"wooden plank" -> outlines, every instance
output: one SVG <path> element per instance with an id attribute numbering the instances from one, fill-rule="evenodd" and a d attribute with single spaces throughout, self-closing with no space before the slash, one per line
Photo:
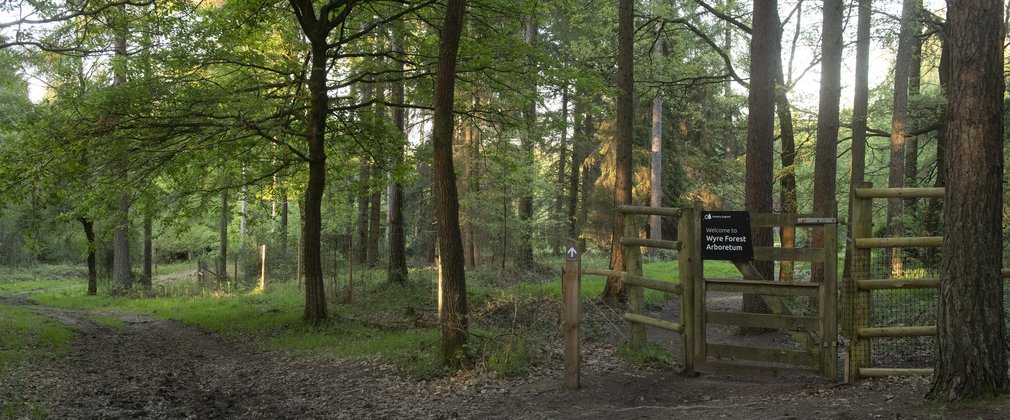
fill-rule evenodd
<path id="1" fill-rule="evenodd" d="M 612 270 L 606 269 L 582 269 L 581 272 L 583 275 L 600 276 L 606 277 L 621 276 L 625 274 L 623 271 Z"/>
<path id="2" fill-rule="evenodd" d="M 796 225 L 814 225 L 837 224 L 837 217 L 799 217 L 796 221 Z"/>
<path id="3" fill-rule="evenodd" d="M 707 349 L 709 357 L 718 359 L 743 360 L 770 363 L 776 363 L 798 365 L 807 365 L 811 366 L 816 365 L 817 361 L 813 355 L 804 351 L 794 350 L 776 349 L 749 347 L 720 344 L 708 344 Z"/>
<path id="4" fill-rule="evenodd" d="M 912 289 L 935 288 L 939 286 L 939 278 L 928 278 L 926 279 L 885 279 L 863 280 L 855 280 L 857 289 L 865 290 L 886 289 Z"/>
<path id="5" fill-rule="evenodd" d="M 861 199 L 886 198 L 944 198 L 944 188 L 868 188 L 864 187 L 855 189 L 855 197 Z"/>
<path id="6" fill-rule="evenodd" d="M 633 323 L 646 325 L 680 333 L 684 332 L 684 327 L 682 324 L 650 317 L 645 315 L 630 313 L 631 312 L 623 314 L 625 319 Z"/>
<path id="7" fill-rule="evenodd" d="M 617 207 L 616 211 L 626 214 L 655 215 L 671 217 L 680 217 L 683 211 L 681 208 L 657 207 L 623 205 L 622 205 Z"/>
<path id="8" fill-rule="evenodd" d="M 751 262 L 743 261 L 733 261 L 734 264 L 746 280 L 766 281 L 753 265 Z M 762 300 L 769 306 L 773 313 L 781 315 L 792 315 L 791 311 L 787 307 L 780 297 L 771 295 L 761 295 Z M 818 351 L 818 347 L 817 342 L 809 332 L 797 331 L 789 331 L 796 341 L 811 353 Z"/>
<path id="9" fill-rule="evenodd" d="M 862 378 L 879 378 L 897 376 L 932 376 L 933 372 L 932 368 L 915 369 L 909 368 L 859 368 L 859 376 Z"/>
<path id="10" fill-rule="evenodd" d="M 705 317 L 706 299 L 706 283 L 704 279 L 704 261 L 701 257 L 700 240 L 702 236 L 700 219 L 703 208 L 701 202 L 696 200 L 693 204 L 694 215 L 692 219 L 691 231 L 693 236 L 689 242 L 692 250 L 690 255 L 694 262 L 694 271 L 692 279 L 694 291 L 692 299 L 694 337 L 694 359 L 696 364 L 706 360 L 706 351 L 707 333 Z"/>
<path id="11" fill-rule="evenodd" d="M 721 292 L 750 293 L 766 295 L 787 296 L 804 296 L 815 297 L 819 296 L 819 285 L 815 283 L 803 282 L 776 282 L 733 279 L 711 278 L 706 280 L 707 286 L 707 290 Z"/>
<path id="12" fill-rule="evenodd" d="M 936 236 L 932 237 L 903 237 L 881 238 L 859 237 L 854 237 L 854 244 L 855 248 L 881 248 L 904 247 L 941 247 L 943 240 L 941 236 Z"/>
<path id="13" fill-rule="evenodd" d="M 667 249 L 679 251 L 682 247 L 682 243 L 678 241 L 659 240 L 628 237 L 624 237 L 620 238 L 620 244 L 627 246 L 634 246 L 656 248 Z"/>
<path id="14" fill-rule="evenodd" d="M 752 228 L 759 227 L 773 227 L 792 226 L 796 225 L 799 219 L 809 218 L 814 216 L 810 214 L 797 214 L 775 213 L 750 213 L 750 219 Z"/>
<path id="15" fill-rule="evenodd" d="M 564 356 L 564 386 L 569 389 L 576 389 L 580 388 L 581 344 L 581 335 L 580 324 L 581 314 L 580 301 L 581 297 L 580 284 L 580 277 L 581 251 L 575 260 L 566 260 L 562 275 L 562 297 Z M 570 241 L 568 246 L 575 246 L 574 241 Z"/>
<path id="16" fill-rule="evenodd" d="M 780 329 L 790 331 L 799 331 L 816 332 L 819 326 L 819 319 L 816 317 L 807 317 L 788 315 L 766 314 L 739 312 L 711 311 L 707 311 L 706 316 L 709 324 L 733 325 L 744 327 Z"/>
<path id="17" fill-rule="evenodd" d="M 731 363 L 715 361 L 696 362 L 696 371 L 734 375 L 761 376 L 776 377 L 785 374 L 818 374 L 817 370 L 814 368 L 794 367 L 766 366 L 747 364 L 737 362 Z"/>
<path id="18" fill-rule="evenodd" d="M 683 288 L 681 284 L 660 280 L 625 274 L 622 279 L 628 284 L 673 294 L 681 294 Z"/>
<path id="19" fill-rule="evenodd" d="M 680 319 L 684 327 L 681 339 L 683 363 L 685 374 L 694 375 L 694 357 L 695 353 L 694 348 L 696 319 L 694 315 L 695 294 L 695 264 L 701 260 L 695 260 L 693 254 L 698 245 L 693 239 L 695 220 L 698 216 L 693 207 L 685 210 L 678 221 L 678 228 L 677 232 L 679 241 L 685 245 L 678 255 L 678 266 L 680 283 L 682 287 L 680 311 Z"/>
<path id="20" fill-rule="evenodd" d="M 936 326 L 912 326 L 910 327 L 866 327 L 857 329 L 857 333 L 860 338 L 893 337 L 936 336 Z"/>
<path id="21" fill-rule="evenodd" d="M 754 259 L 760 261 L 795 261 L 820 262 L 824 262 L 824 253 L 822 248 L 789 248 L 767 247 L 753 247 Z"/>
<path id="22" fill-rule="evenodd" d="M 1002 268 L 1004 269 L 1001 269 L 1001 276 L 1004 278 L 1010 278 L 1010 269 L 1006 268 Z"/>

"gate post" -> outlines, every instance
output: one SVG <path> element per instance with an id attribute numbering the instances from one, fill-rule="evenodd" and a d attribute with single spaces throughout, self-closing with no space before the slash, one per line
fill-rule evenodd
<path id="1" fill-rule="evenodd" d="M 681 336 L 684 367 L 684 374 L 694 375 L 696 328 L 694 313 L 695 303 L 695 285 L 696 261 L 693 256 L 697 243 L 694 233 L 694 228 L 698 215 L 693 207 L 683 208 L 678 221 L 677 238 L 681 243 L 681 249 L 678 253 L 679 277 L 682 288 L 680 299 L 680 318 L 684 329 Z"/>
<path id="2" fill-rule="evenodd" d="M 562 275 L 562 297 L 564 353 L 564 386 L 569 389 L 578 389 L 580 385 L 580 367 L 581 363 L 580 344 L 581 339 L 580 322 L 581 315 L 580 300 L 581 293 L 580 289 L 581 271 L 581 251 L 577 246 L 577 241 L 569 240 L 566 252 L 566 260 Z"/>
<path id="3" fill-rule="evenodd" d="M 855 183 L 851 196 L 852 204 L 852 241 L 849 245 L 852 250 L 851 269 L 850 267 L 851 278 L 845 279 L 846 283 L 844 289 L 848 298 L 843 320 L 850 342 L 846 355 L 845 372 L 845 379 L 847 383 L 852 383 L 860 379 L 859 368 L 869 367 L 870 347 L 869 340 L 859 338 L 858 330 L 869 326 L 869 320 L 870 290 L 860 290 L 857 286 L 857 280 L 869 280 L 871 251 L 869 248 L 856 248 L 857 239 L 872 237 L 872 198 L 857 198 L 856 189 L 872 187 L 872 183 Z"/>
<path id="4" fill-rule="evenodd" d="M 837 343 L 838 339 L 837 322 L 838 311 L 837 306 L 837 216 L 834 222 L 824 224 L 824 282 L 820 285 L 821 299 L 820 309 L 821 329 L 821 374 L 828 379 L 837 380 L 838 372 L 838 360 Z M 836 204 L 831 207 L 836 209 Z"/>

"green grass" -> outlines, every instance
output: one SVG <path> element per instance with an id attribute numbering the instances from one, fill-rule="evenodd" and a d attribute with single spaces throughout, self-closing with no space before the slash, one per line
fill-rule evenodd
<path id="1" fill-rule="evenodd" d="M 126 329 L 126 323 L 117 317 L 104 315 L 93 315 L 88 318 L 96 324 L 105 328 L 110 329 L 116 331 L 122 331 Z"/>
<path id="2" fill-rule="evenodd" d="M 73 336 L 72 330 L 47 317 L 36 314 L 29 309 L 21 306 L 0 305 L 0 378 L 9 383 L 14 393 L 8 401 L 0 401 L 0 418 L 46 418 L 45 406 L 37 402 L 28 400 L 17 394 L 19 388 L 25 386 L 24 381 L 16 372 L 26 363 L 43 361 L 51 357 L 65 354 L 69 348 L 69 341 Z"/>

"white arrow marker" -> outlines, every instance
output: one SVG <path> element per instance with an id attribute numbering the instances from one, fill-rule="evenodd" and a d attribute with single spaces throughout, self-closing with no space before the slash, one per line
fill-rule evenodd
<path id="1" fill-rule="evenodd" d="M 568 260 L 574 260 L 576 259 L 578 254 L 577 250 L 573 247 L 571 247 L 567 250 L 566 255 Z"/>

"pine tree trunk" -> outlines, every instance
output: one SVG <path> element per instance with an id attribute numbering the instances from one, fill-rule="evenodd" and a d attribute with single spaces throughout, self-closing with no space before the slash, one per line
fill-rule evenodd
<path id="1" fill-rule="evenodd" d="M 132 201 L 126 192 L 120 192 L 117 202 L 117 208 L 114 216 L 112 285 L 113 293 L 122 293 L 132 288 L 132 274 L 129 237 L 129 212 Z M 116 32 L 114 52 L 115 57 L 113 87 L 126 84 L 127 37 L 125 29 L 121 29 Z M 120 167 L 116 169 L 118 181 L 122 183 L 124 187 L 128 182 L 128 173 L 126 166 L 125 157 L 117 163 Z M 123 16 L 126 12 L 126 5 L 119 6 Z"/>
<path id="2" fill-rule="evenodd" d="M 779 35 L 777 58 L 777 66 L 775 102 L 775 107 L 779 122 L 781 142 L 780 160 L 781 162 L 782 174 L 779 180 L 780 189 L 779 193 L 781 210 L 782 213 L 793 214 L 798 212 L 795 170 L 796 151 L 795 146 L 795 136 L 792 118 L 791 106 L 786 89 L 787 82 L 782 62 L 781 46 L 781 35 Z M 791 248 L 795 246 L 795 227 L 789 226 L 784 226 L 779 229 L 781 248 Z M 793 277 L 794 265 L 793 261 L 782 261 L 780 264 L 779 281 L 792 281 Z M 801 22 L 797 17 L 797 28 Z"/>
<path id="3" fill-rule="evenodd" d="M 813 210 L 815 215 L 825 217 L 836 217 L 837 151 L 839 124 L 839 106 L 841 90 L 841 65 L 843 44 L 842 27 L 844 16 L 844 6 L 842 0 L 826 0 L 823 4 L 823 30 L 821 50 L 821 79 L 819 97 L 818 120 L 814 169 Z M 823 263 L 812 263 L 811 282 L 822 282 L 825 276 Z M 824 238 L 824 229 L 813 229 L 813 247 L 823 247 L 826 240 L 834 241 L 838 238 Z"/>
<path id="4" fill-rule="evenodd" d="M 663 132 L 663 98 L 657 93 L 652 102 L 652 123 L 650 141 L 651 148 L 650 153 L 650 205 L 657 208 L 663 206 L 662 166 Z M 662 239 L 662 218 L 657 215 L 652 215 L 649 220 L 650 231 L 649 238 L 654 239 Z M 665 54 L 664 39 L 660 37 L 656 43 L 653 53 L 658 58 L 662 58 Z M 661 35 L 657 26 L 657 36 Z"/>
<path id="5" fill-rule="evenodd" d="M 367 159 L 363 157 L 359 169 L 359 184 L 357 200 L 357 227 L 356 242 L 358 245 L 356 249 L 355 261 L 363 265 L 367 260 L 367 249 L 369 226 L 369 203 L 368 186 L 370 182 L 370 167 Z"/>
<path id="6" fill-rule="evenodd" d="M 908 115 L 908 86 L 913 50 L 915 40 L 914 25 L 915 14 L 918 9 L 918 0 L 903 0 L 902 15 L 897 54 L 895 60 L 895 68 L 890 153 L 890 160 L 888 186 L 892 188 L 904 187 L 904 169 L 905 145 Z M 887 224 L 889 237 L 903 237 L 903 225 L 904 221 L 902 199 L 898 198 L 890 198 L 888 202 Z M 900 248 L 891 248 L 891 268 L 892 276 L 900 276 L 903 271 L 903 263 L 902 252 Z"/>
<path id="7" fill-rule="evenodd" d="M 522 188 L 523 194 L 519 202 L 519 214 L 522 225 L 520 231 L 519 245 L 516 257 L 517 267 L 527 269 L 533 266 L 532 222 L 533 216 L 533 202 L 532 179 L 526 179 Z M 526 105 L 524 113 L 526 128 L 526 132 L 521 141 L 521 147 L 525 162 L 530 168 L 535 167 L 534 151 L 536 140 L 536 99 L 531 99 Z M 532 48 L 536 43 L 538 30 L 535 16 L 527 16 L 525 24 L 525 43 Z M 529 56 L 527 66 L 527 77 L 535 77 L 536 67 L 532 57 Z M 534 81 L 530 87 L 530 97 L 536 97 L 537 85 Z"/>
<path id="8" fill-rule="evenodd" d="M 387 274 L 388 283 L 405 284 L 408 278 L 406 259 L 406 251 L 403 212 L 404 188 L 400 180 L 394 177 L 388 201 L 389 259 Z M 405 110 L 401 105 L 392 109 L 392 119 L 394 124 L 403 137 L 398 139 L 399 146 L 393 155 L 393 167 L 397 168 L 403 165 L 404 157 L 404 148 L 408 135 Z M 405 104 L 404 81 L 400 80 L 392 83 L 392 99 L 395 104 Z M 403 54 L 403 36 L 401 27 L 394 31 L 391 41 L 391 48 L 394 54 Z M 401 60 L 397 65 L 399 74 L 403 76 L 404 66 Z"/>
<path id="9" fill-rule="evenodd" d="M 855 185 L 864 181 L 865 177 L 866 137 L 868 106 L 868 79 L 870 32 L 872 8 L 872 0 L 858 0 L 858 7 L 854 96 L 852 123 L 852 140 L 850 170 L 850 197 L 847 212 L 848 220 L 852 221 L 852 202 L 851 195 Z M 845 248 L 845 257 L 843 267 L 843 278 L 851 278 L 851 271 L 852 245 L 851 241 L 846 241 Z M 852 238 L 851 224 L 847 224 L 847 238 Z"/>
<path id="10" fill-rule="evenodd" d="M 948 4 L 947 24 L 949 29 L 952 67 L 949 87 L 947 132 L 949 145 L 945 199 L 945 225 L 939 303 L 937 313 L 937 350 L 930 398 L 944 400 L 994 398 L 1008 391 L 1007 343 L 1001 272 L 1002 256 L 1003 97 L 1005 92 L 1002 2 L 990 0 L 963 0 Z"/>
<path id="11" fill-rule="evenodd" d="M 775 87 L 778 47 L 778 31 L 777 0 L 753 0 L 753 21 L 751 41 L 750 88 L 748 99 L 749 118 L 748 123 L 745 177 L 745 209 L 753 213 L 770 213 L 772 209 L 772 196 Z M 745 294 L 743 301 L 743 312 L 768 313 L 769 309 L 759 295 Z M 772 234 L 770 228 L 755 228 L 753 234 L 753 246 L 772 246 Z M 765 279 L 771 279 L 773 275 L 773 263 L 765 261 L 754 263 L 755 267 Z"/>
<path id="12" fill-rule="evenodd" d="M 381 190 L 375 187 L 371 192 L 369 198 L 369 212 L 368 227 L 367 250 L 367 262 L 368 267 L 373 268 L 377 267 L 379 258 L 378 254 L 380 246 L 381 230 Z M 379 172 L 379 166 L 373 165 L 369 172 L 373 173 L 375 178 L 381 179 Z"/>
<path id="13" fill-rule="evenodd" d="M 466 286 L 462 244 L 459 223 L 459 203 L 453 161 L 452 141 L 454 129 L 453 107 L 456 61 L 465 10 L 465 0 L 447 0 L 444 25 L 440 34 L 439 54 L 434 93 L 434 110 L 432 135 L 433 151 L 433 194 L 435 198 L 435 218 L 437 223 L 439 247 L 439 268 L 441 275 L 441 292 L 442 300 L 439 308 L 442 339 L 441 355 L 442 365 L 449 367 L 458 367 L 466 360 L 467 326 L 467 305 Z"/>
<path id="14" fill-rule="evenodd" d="M 615 165 L 614 208 L 632 203 L 632 151 L 634 114 L 633 49 L 633 39 L 634 25 L 633 18 L 634 2 L 630 0 L 618 0 L 618 15 L 619 29 L 618 33 L 617 84 L 618 92 L 616 104 L 617 108 L 615 142 Z M 624 271 L 626 268 L 624 251 L 620 241 L 625 232 L 625 216 L 621 213 L 614 210 L 611 243 L 611 253 L 610 270 Z M 618 301 L 626 299 L 627 291 L 621 277 L 608 277 L 601 298 L 611 306 L 615 306 Z"/>

